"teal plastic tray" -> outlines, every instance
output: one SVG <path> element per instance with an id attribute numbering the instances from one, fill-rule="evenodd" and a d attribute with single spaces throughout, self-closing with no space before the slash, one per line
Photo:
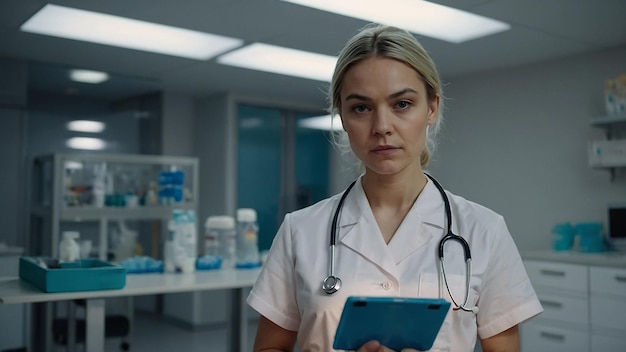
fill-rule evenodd
<path id="1" fill-rule="evenodd" d="M 56 292 L 69 292 L 119 289 L 124 287 L 126 282 L 126 269 L 118 265 L 96 259 L 83 259 L 79 261 L 58 264 L 55 260 L 45 257 L 24 257 L 20 257 L 19 270 L 20 278 L 31 283 L 45 292 L 51 293 Z"/>

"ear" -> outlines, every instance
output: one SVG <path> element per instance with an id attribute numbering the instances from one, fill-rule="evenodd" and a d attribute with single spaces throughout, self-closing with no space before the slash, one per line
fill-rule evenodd
<path id="1" fill-rule="evenodd" d="M 338 114 L 340 118 L 341 126 L 342 124 L 342 128 L 346 133 L 347 131 L 344 124 L 343 118 L 339 112 Z"/>
<path id="2" fill-rule="evenodd" d="M 430 125 L 434 124 L 438 116 L 438 112 L 440 103 L 440 96 L 437 94 L 431 102 L 429 102 L 428 111 L 428 124 Z"/>

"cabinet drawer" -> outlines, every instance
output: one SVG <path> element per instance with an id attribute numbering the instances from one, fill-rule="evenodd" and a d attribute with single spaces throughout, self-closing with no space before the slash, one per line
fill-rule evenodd
<path id="1" fill-rule="evenodd" d="M 590 287 L 591 293 L 604 293 L 614 295 L 620 295 L 626 297 L 626 269 L 621 268 L 599 267 L 590 267 Z"/>
<path id="2" fill-rule="evenodd" d="M 555 263 L 539 261 L 526 261 L 524 263 L 530 279 L 533 285 L 537 285 L 555 288 L 562 290 L 570 290 L 586 294 L 588 287 L 588 271 L 587 266 L 572 264 Z"/>
<path id="3" fill-rule="evenodd" d="M 589 352 L 590 340 L 588 332 L 584 331 L 549 326 L 533 322 L 525 323 L 520 326 L 520 346 L 522 352 L 535 352 L 539 351 L 562 352 Z"/>
<path id="4" fill-rule="evenodd" d="M 591 337 L 591 351 L 614 352 L 620 352 L 624 351 L 626 344 L 626 337 L 607 336 L 592 334 Z"/>
<path id="5" fill-rule="evenodd" d="M 544 313 L 541 313 L 541 318 L 561 321 L 569 323 L 578 323 L 588 327 L 589 313 L 589 307 L 587 298 L 580 297 L 580 298 L 561 295 L 551 294 L 539 291 L 537 295 L 544 309 Z"/>
<path id="6" fill-rule="evenodd" d="M 592 330 L 597 330 L 610 329 L 614 330 L 616 329 L 622 331 L 626 334 L 626 305 L 624 305 L 623 299 L 615 298 L 604 296 L 598 296 L 592 295 L 590 299 L 591 321 Z"/>

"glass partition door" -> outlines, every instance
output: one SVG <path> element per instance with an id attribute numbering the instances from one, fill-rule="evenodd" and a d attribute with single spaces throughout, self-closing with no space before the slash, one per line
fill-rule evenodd
<path id="1" fill-rule="evenodd" d="M 328 196 L 330 144 L 325 131 L 311 129 L 300 126 L 299 121 L 313 115 L 280 109 L 245 105 L 238 105 L 238 207 L 249 207 L 257 210 L 259 225 L 259 250 L 268 249 L 286 213 L 309 205 Z"/>

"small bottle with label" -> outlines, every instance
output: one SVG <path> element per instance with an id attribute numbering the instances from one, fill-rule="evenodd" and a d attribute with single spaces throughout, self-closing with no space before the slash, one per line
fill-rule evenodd
<path id="1" fill-rule="evenodd" d="M 210 216 L 205 223 L 204 250 L 204 256 L 216 256 L 222 258 L 222 268 L 232 268 L 235 266 L 236 254 L 235 219 L 231 216 Z"/>
<path id="2" fill-rule="evenodd" d="M 258 245 L 258 231 L 257 214 L 254 209 L 246 208 L 237 209 L 237 263 L 236 267 L 241 269 L 250 268 L 255 268 L 260 266 L 260 259 Z"/>

